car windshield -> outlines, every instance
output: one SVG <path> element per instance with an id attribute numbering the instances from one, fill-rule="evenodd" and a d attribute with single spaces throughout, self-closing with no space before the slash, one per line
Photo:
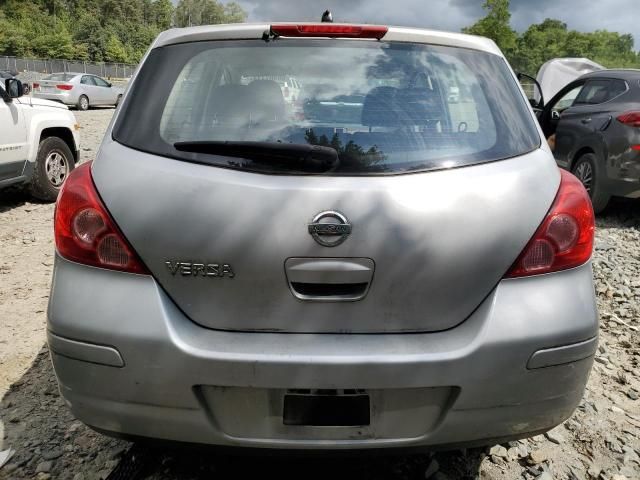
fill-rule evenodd
<path id="1" fill-rule="evenodd" d="M 202 42 L 174 45 L 153 50 L 142 68 L 114 130 L 114 138 L 124 144 L 140 150 L 180 159 L 240 169 L 273 173 L 305 173 L 301 163 L 284 167 L 281 163 L 255 162 L 250 158 L 233 158 L 212 154 L 211 148 L 183 150 L 175 147 L 186 142 L 260 142 L 314 145 L 332 148 L 338 153 L 339 163 L 327 174 L 358 174 L 395 173 L 455 167 L 512 157 L 538 148 L 540 141 L 533 119 L 505 61 L 499 56 L 467 49 L 419 44 L 337 40 L 299 40 L 281 39 L 273 42 L 255 41 Z"/>
<path id="2" fill-rule="evenodd" d="M 72 79 L 76 76 L 76 74 L 60 73 L 56 73 L 44 77 L 43 80 L 58 81 L 68 81 Z"/>

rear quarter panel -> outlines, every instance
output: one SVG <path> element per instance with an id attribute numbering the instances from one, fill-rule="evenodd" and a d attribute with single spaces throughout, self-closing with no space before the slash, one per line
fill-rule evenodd
<path id="1" fill-rule="evenodd" d="M 612 120 L 610 126 L 602 134 L 602 159 L 606 159 L 606 174 L 615 195 L 627 195 L 639 189 L 637 184 L 640 180 L 640 152 L 632 150 L 631 145 L 640 145 L 640 128 L 628 127 L 617 120 L 617 116 L 630 111 L 640 111 L 640 102 L 636 101 L 632 102 L 617 102 L 611 106 L 611 112 Z M 640 87 L 632 91 L 634 100 L 640 96 Z"/>

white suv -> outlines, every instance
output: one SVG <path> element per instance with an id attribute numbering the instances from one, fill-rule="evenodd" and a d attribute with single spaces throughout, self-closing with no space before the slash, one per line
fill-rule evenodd
<path id="1" fill-rule="evenodd" d="M 27 184 L 32 195 L 40 200 L 54 201 L 64 181 L 78 160 L 79 142 L 78 125 L 74 116 L 66 106 L 55 102 L 23 96 L 23 86 L 19 80 L 12 78 L 6 80 L 4 85 L 0 85 L 0 189 L 13 184 Z"/>

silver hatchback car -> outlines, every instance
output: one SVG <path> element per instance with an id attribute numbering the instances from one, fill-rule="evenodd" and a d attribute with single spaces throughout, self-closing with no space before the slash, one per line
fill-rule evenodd
<path id="1" fill-rule="evenodd" d="M 594 218 L 588 195 L 576 178 L 558 169 L 517 80 L 495 43 L 483 38 L 408 28 L 323 23 L 215 26 L 171 30 L 159 35 L 140 67 L 92 164 L 83 164 L 72 173 L 59 196 L 55 218 L 56 260 L 48 318 L 48 340 L 61 391 L 77 419 L 104 433 L 226 446 L 300 449 L 355 449 L 485 444 L 530 436 L 548 430 L 569 417 L 581 399 L 597 347 L 598 325 L 591 266 Z M 302 86 L 297 102 L 286 103 L 275 77 L 294 76 Z"/>
<path id="2" fill-rule="evenodd" d="M 45 77 L 41 80 L 32 84 L 34 97 L 61 102 L 66 105 L 75 107 L 79 110 L 87 110 L 92 106 L 118 106 L 124 92 L 124 88 L 116 86 L 104 79 L 95 75 L 79 73 L 55 73 Z"/>

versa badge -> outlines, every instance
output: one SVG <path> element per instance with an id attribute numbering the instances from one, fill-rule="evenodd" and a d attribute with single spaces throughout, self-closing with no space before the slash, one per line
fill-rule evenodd
<path id="1" fill-rule="evenodd" d="M 175 261 L 166 261 L 165 264 L 170 273 L 174 276 L 179 275 L 186 277 L 190 276 L 195 277 L 204 277 L 227 278 L 231 279 L 235 277 L 232 267 L 228 264 L 208 263 L 195 263 Z"/>

